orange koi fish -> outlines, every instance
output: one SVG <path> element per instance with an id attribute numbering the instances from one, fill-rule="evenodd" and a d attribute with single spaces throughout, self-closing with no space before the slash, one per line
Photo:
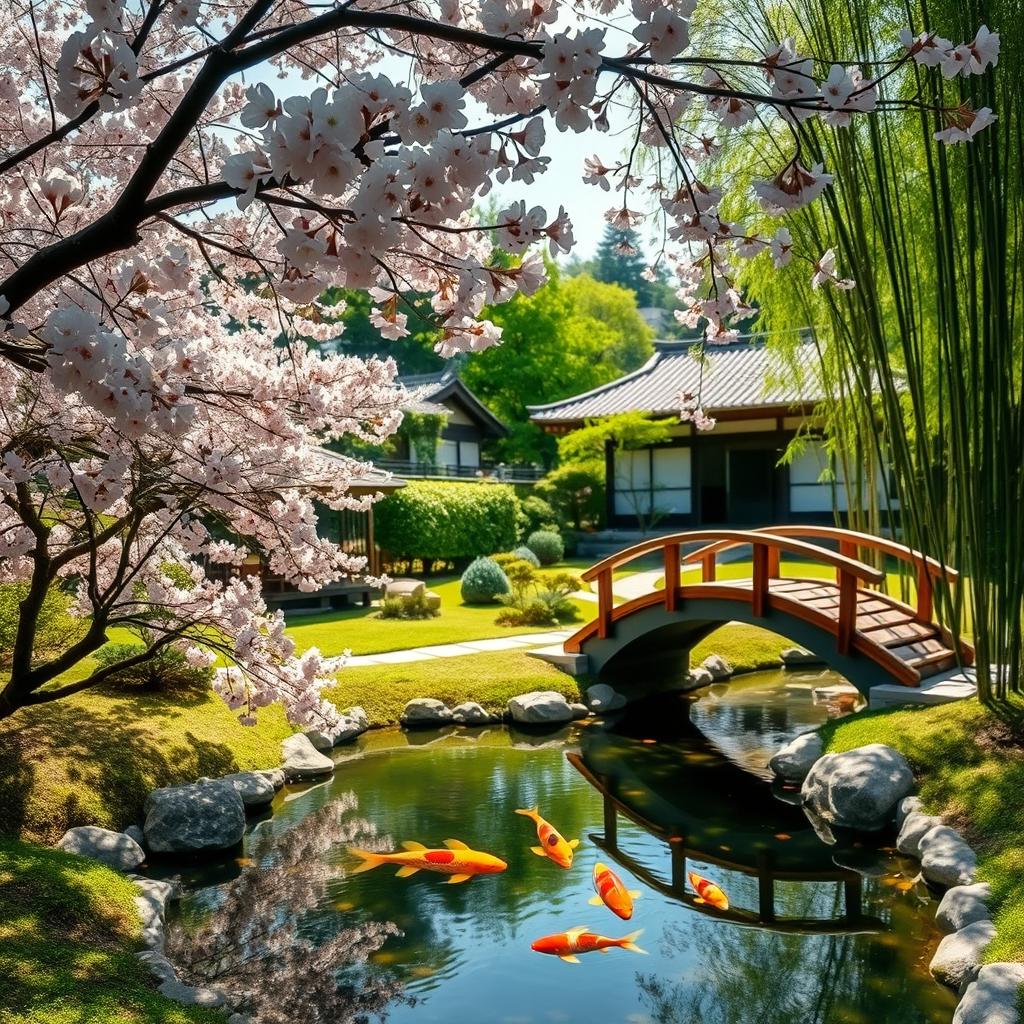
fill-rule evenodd
<path id="1" fill-rule="evenodd" d="M 530 847 L 531 851 L 538 856 L 543 856 L 547 857 L 563 868 L 567 869 L 571 867 L 573 860 L 573 850 L 580 844 L 578 839 L 566 841 L 554 827 L 539 815 L 539 806 L 531 809 L 516 809 L 515 813 L 531 818 L 536 824 L 538 838 L 541 845 Z"/>
<path id="2" fill-rule="evenodd" d="M 717 909 L 724 911 L 729 909 L 729 901 L 723 890 L 715 883 L 693 872 L 688 872 L 688 878 L 697 895 L 696 903 L 705 903 Z"/>
<path id="3" fill-rule="evenodd" d="M 500 873 L 506 870 L 506 862 L 488 853 L 471 849 L 461 841 L 450 839 L 445 841 L 446 849 L 429 849 L 421 843 L 408 841 L 401 844 L 405 852 L 381 853 L 349 848 L 350 853 L 361 859 L 362 863 L 350 871 L 351 875 L 371 870 L 384 864 L 400 865 L 396 877 L 408 877 L 421 870 L 425 870 L 449 875 L 448 884 L 457 884 L 466 881 L 475 875 Z"/>
<path id="4" fill-rule="evenodd" d="M 602 904 L 623 920 L 629 920 L 633 912 L 633 900 L 641 896 L 640 890 L 627 890 L 620 878 L 606 865 L 598 862 L 593 869 L 593 885 L 597 894 L 589 900 L 590 905 L 600 906 Z"/>
<path id="5" fill-rule="evenodd" d="M 579 963 L 577 955 L 596 951 L 606 954 L 610 948 L 620 948 L 643 954 L 647 953 L 634 943 L 643 931 L 639 930 L 620 938 L 611 938 L 587 931 L 586 926 L 578 926 L 566 932 L 545 936 L 535 941 L 530 947 L 533 951 L 556 956 L 568 963 Z"/>

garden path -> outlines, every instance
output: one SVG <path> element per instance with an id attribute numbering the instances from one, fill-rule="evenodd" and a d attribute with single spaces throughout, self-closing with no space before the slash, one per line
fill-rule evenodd
<path id="1" fill-rule="evenodd" d="M 437 645 L 429 645 L 400 650 L 364 655 L 353 655 L 345 663 L 350 666 L 402 664 L 432 659 L 487 652 L 538 647 L 563 643 L 573 632 L 572 628 L 545 631 L 534 634 L 522 634 Z"/>

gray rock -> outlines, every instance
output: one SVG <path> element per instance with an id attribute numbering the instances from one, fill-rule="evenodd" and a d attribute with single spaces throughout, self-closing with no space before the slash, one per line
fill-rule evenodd
<path id="1" fill-rule="evenodd" d="M 689 691 L 699 689 L 710 685 L 714 682 L 714 678 L 709 670 L 701 666 L 698 666 L 689 670 L 684 676 L 682 682 L 682 687 L 683 691 Z"/>
<path id="2" fill-rule="evenodd" d="M 801 793 L 804 803 L 810 807 L 813 813 L 831 825 L 863 831 L 878 831 L 890 823 L 898 802 L 910 792 L 914 784 L 913 774 L 903 755 L 885 744 L 871 744 L 841 753 L 826 754 L 815 763 L 803 783 Z"/>
<path id="3" fill-rule="evenodd" d="M 148 848 L 153 852 L 172 853 L 222 850 L 231 848 L 241 840 L 245 827 L 245 812 L 241 797 L 232 784 L 217 780 L 157 789 L 149 794 L 144 805 L 145 820 L 144 831 Z"/>
<path id="4" fill-rule="evenodd" d="M 919 843 L 926 833 L 936 826 L 942 824 L 942 817 L 913 812 L 906 816 L 900 829 L 896 843 L 897 850 L 906 855 L 916 857 L 920 856 Z"/>
<path id="5" fill-rule="evenodd" d="M 952 1024 L 1019 1024 L 1018 999 L 1020 990 L 1024 983 L 1024 964 L 1017 962 L 987 964 L 981 968 L 976 980 L 968 986 L 965 993 L 954 1014 Z"/>
<path id="6" fill-rule="evenodd" d="M 130 871 L 145 861 L 145 852 L 135 840 L 124 832 L 116 832 L 95 826 L 80 826 L 68 830 L 56 844 L 57 848 L 69 853 L 91 858 L 118 870 Z"/>
<path id="7" fill-rule="evenodd" d="M 896 828 L 901 829 L 905 819 L 910 813 L 917 812 L 924 813 L 923 804 L 919 796 L 909 796 L 901 800 L 897 807 L 896 816 Z"/>
<path id="8" fill-rule="evenodd" d="M 425 593 L 426 588 L 424 582 L 414 579 L 395 579 L 387 584 L 385 590 L 385 597 L 405 598 L 414 597 Z"/>
<path id="9" fill-rule="evenodd" d="M 814 764 L 822 755 L 822 741 L 818 732 L 808 732 L 797 737 L 778 751 L 769 761 L 769 767 L 775 776 L 788 782 L 802 782 L 807 776 Z"/>
<path id="10" fill-rule="evenodd" d="M 589 717 L 591 713 L 589 709 L 585 704 L 577 702 L 571 702 L 569 706 L 573 714 L 573 720 L 579 720 Z"/>
<path id="11" fill-rule="evenodd" d="M 493 717 L 477 702 L 464 702 L 452 709 L 452 721 L 466 725 L 478 725 L 489 724 Z"/>
<path id="12" fill-rule="evenodd" d="M 132 880 L 139 893 L 135 898 L 135 904 L 142 924 L 141 940 L 146 948 L 151 951 L 162 952 L 165 940 L 164 926 L 167 901 L 175 896 L 175 887 L 170 883 L 146 878 L 136 877 Z"/>
<path id="13" fill-rule="evenodd" d="M 306 731 L 303 735 L 307 738 L 313 747 L 320 752 L 328 752 L 334 747 L 334 740 L 319 730 L 312 729 Z"/>
<path id="14" fill-rule="evenodd" d="M 733 667 L 726 659 L 719 655 L 713 654 L 704 659 L 701 666 L 708 671 L 712 676 L 713 680 L 717 681 L 730 678 L 734 673 Z"/>
<path id="15" fill-rule="evenodd" d="M 513 721 L 519 724 L 560 724 L 573 720 L 573 712 L 563 695 L 554 691 L 533 691 L 509 699 L 507 707 Z"/>
<path id="16" fill-rule="evenodd" d="M 937 926 L 945 933 L 953 933 L 973 923 L 990 919 L 988 904 L 991 892 L 989 883 L 973 883 L 975 884 L 955 886 L 947 890 L 939 904 L 935 918 Z"/>
<path id="17" fill-rule="evenodd" d="M 821 665 L 825 663 L 819 656 L 805 649 L 798 647 L 784 649 L 780 654 L 780 659 L 784 666 L 789 667 L 800 667 Z"/>
<path id="18" fill-rule="evenodd" d="M 360 719 L 348 714 L 340 715 L 336 733 L 333 742 L 335 746 L 352 741 L 364 732 L 368 726 L 365 711 Z"/>
<path id="19" fill-rule="evenodd" d="M 275 790 L 279 790 L 285 785 L 286 781 L 284 770 L 280 768 L 259 770 L 255 773 L 268 780 Z"/>
<path id="20" fill-rule="evenodd" d="M 922 873 L 929 882 L 947 887 L 974 883 L 977 863 L 975 854 L 959 833 L 946 825 L 937 825 L 924 834 L 919 843 Z"/>
<path id="21" fill-rule="evenodd" d="M 370 725 L 368 716 L 364 709 L 360 706 L 354 706 L 347 709 L 344 714 L 351 718 L 364 730 L 368 729 Z"/>
<path id="22" fill-rule="evenodd" d="M 227 1019 L 227 1024 L 250 1024 L 251 1018 L 247 1015 L 239 1013 L 233 1013 Z"/>
<path id="23" fill-rule="evenodd" d="M 230 783 L 239 794 L 246 808 L 261 808 L 270 804 L 273 800 L 275 793 L 275 787 L 263 772 L 241 772 L 229 774 L 223 777 L 223 781 Z"/>
<path id="24" fill-rule="evenodd" d="M 442 701 L 431 698 L 414 698 L 405 705 L 400 720 L 402 725 L 414 727 L 427 727 L 446 724 L 453 720 L 453 712 Z"/>
<path id="25" fill-rule="evenodd" d="M 323 778 L 333 773 L 335 765 L 332 760 L 316 750 L 305 735 L 296 733 L 282 741 L 282 768 L 287 782 L 295 782 Z"/>
<path id="26" fill-rule="evenodd" d="M 158 991 L 167 998 L 182 1005 L 197 1006 L 208 1008 L 221 1008 L 227 1005 L 227 1000 L 223 993 L 215 989 L 204 987 L 193 987 L 177 980 L 167 980 L 158 987 Z"/>
<path id="27" fill-rule="evenodd" d="M 600 713 L 614 711 L 626 706 L 627 699 L 608 684 L 597 684 L 587 689 L 585 695 L 586 703 L 593 712 Z"/>
<path id="28" fill-rule="evenodd" d="M 984 951 L 995 936 L 995 928 L 991 921 L 977 921 L 953 933 L 946 935 L 941 941 L 929 966 L 929 971 L 939 982 L 957 990 L 974 979 L 980 968 Z"/>
<path id="29" fill-rule="evenodd" d="M 143 849 L 145 845 L 145 839 L 143 831 L 140 826 L 133 824 L 128 826 L 124 829 L 124 833 L 132 839 Z"/>
<path id="30" fill-rule="evenodd" d="M 147 967 L 153 977 L 159 982 L 177 980 L 176 970 L 171 962 L 163 954 L 150 949 L 136 954 L 137 959 Z"/>

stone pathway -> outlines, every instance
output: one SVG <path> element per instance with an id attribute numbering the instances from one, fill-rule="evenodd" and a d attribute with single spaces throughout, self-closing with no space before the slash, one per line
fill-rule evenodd
<path id="1" fill-rule="evenodd" d="M 365 655 L 354 655 L 346 661 L 347 666 L 402 664 L 447 657 L 479 653 L 539 647 L 562 643 L 575 631 L 575 627 L 538 633 L 512 635 L 440 645 L 431 645 L 402 650 Z"/>

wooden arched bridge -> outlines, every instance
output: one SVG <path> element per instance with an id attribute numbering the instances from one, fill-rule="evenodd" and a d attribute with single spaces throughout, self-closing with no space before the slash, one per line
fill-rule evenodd
<path id="1" fill-rule="evenodd" d="M 973 648 L 962 642 L 960 648 L 934 615 L 936 588 L 956 585 L 958 571 L 895 541 L 845 529 L 807 525 L 784 525 L 751 530 L 710 529 L 654 537 L 620 551 L 584 571 L 582 579 L 596 583 L 599 615 L 564 643 L 566 654 L 586 654 L 590 674 L 612 681 L 633 697 L 665 687 L 666 670 L 685 672 L 691 647 L 727 621 L 739 621 L 764 627 L 808 649 L 865 693 L 873 686 L 891 682 L 914 688 L 926 677 L 973 662 Z M 665 586 L 616 606 L 611 589 L 615 570 L 653 552 L 662 554 Z M 910 567 L 916 596 L 913 606 L 885 592 L 886 572 L 860 559 L 862 552 L 875 552 L 878 560 L 895 559 Z M 717 579 L 718 555 L 743 546 L 752 550 L 752 576 L 741 579 Z M 781 573 L 782 556 L 834 570 L 834 579 Z M 700 565 L 700 581 L 684 582 L 684 568 Z"/>

